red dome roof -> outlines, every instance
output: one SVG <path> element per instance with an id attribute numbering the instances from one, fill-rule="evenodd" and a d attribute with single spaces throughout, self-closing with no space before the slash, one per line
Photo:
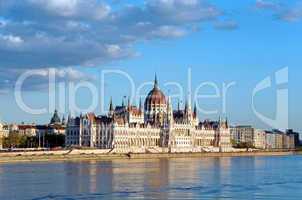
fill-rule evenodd
<path id="1" fill-rule="evenodd" d="M 166 98 L 164 94 L 158 87 L 157 79 L 155 76 L 154 86 L 153 88 L 149 93 L 146 98 L 145 103 L 145 109 L 149 106 L 157 104 L 166 104 Z"/>
<path id="2" fill-rule="evenodd" d="M 146 98 L 145 105 L 148 104 L 166 104 L 166 100 L 165 96 L 162 91 L 157 88 L 153 88 L 149 93 L 147 97 Z"/>

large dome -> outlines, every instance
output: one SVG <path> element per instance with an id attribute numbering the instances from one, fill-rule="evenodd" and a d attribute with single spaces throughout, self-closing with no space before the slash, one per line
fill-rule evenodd
<path id="1" fill-rule="evenodd" d="M 154 86 L 153 88 L 148 94 L 145 101 L 145 110 L 149 110 L 152 105 L 166 105 L 166 98 L 164 94 L 158 87 L 157 78 L 155 78 Z"/>

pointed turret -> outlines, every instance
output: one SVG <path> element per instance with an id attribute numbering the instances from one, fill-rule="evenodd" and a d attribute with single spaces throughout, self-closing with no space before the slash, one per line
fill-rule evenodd
<path id="1" fill-rule="evenodd" d="M 222 128 L 223 126 L 223 122 L 221 116 L 219 116 L 219 120 L 218 125 L 219 123 L 219 128 Z"/>
<path id="2" fill-rule="evenodd" d="M 194 106 L 194 107 L 192 119 L 194 125 L 197 126 L 198 126 L 199 122 L 199 120 L 197 112 L 197 106 L 195 101 Z"/>
<path id="3" fill-rule="evenodd" d="M 110 98 L 109 111 L 113 111 L 113 106 L 112 97 Z"/>
<path id="4" fill-rule="evenodd" d="M 67 124 L 71 123 L 72 118 L 70 112 L 68 115 Z"/>
<path id="5" fill-rule="evenodd" d="M 130 111 L 131 107 L 130 101 L 130 97 L 128 97 L 128 101 L 127 106 L 128 111 Z"/>
<path id="6" fill-rule="evenodd" d="M 185 107 L 184 110 L 186 114 L 188 111 L 188 102 L 186 100 L 185 105 Z"/>
<path id="7" fill-rule="evenodd" d="M 60 116 L 59 118 L 58 112 L 59 111 L 55 110 L 50 122 L 50 124 L 57 124 L 61 123 Z"/>
<path id="8" fill-rule="evenodd" d="M 170 96 L 168 97 L 167 106 L 167 122 L 168 122 L 170 126 L 172 126 L 173 120 L 173 113 L 172 102 Z"/>
<path id="9" fill-rule="evenodd" d="M 62 125 L 65 125 L 66 124 L 66 120 L 64 115 L 63 114 L 62 121 Z"/>
<path id="10" fill-rule="evenodd" d="M 124 99 L 122 99 L 122 107 L 124 107 L 125 106 L 124 101 Z"/>
<path id="11" fill-rule="evenodd" d="M 226 117 L 225 125 L 227 129 L 229 127 L 228 122 L 228 118 Z"/>
<path id="12" fill-rule="evenodd" d="M 143 110 L 142 101 L 140 97 L 139 104 L 139 109 L 141 113 Z"/>
<path id="13" fill-rule="evenodd" d="M 113 104 L 112 97 L 110 98 L 109 109 L 108 116 L 111 117 L 113 116 L 114 111 Z"/>
<path id="14" fill-rule="evenodd" d="M 197 116 L 197 107 L 195 102 L 194 107 L 194 109 L 193 114 L 196 119 Z"/>

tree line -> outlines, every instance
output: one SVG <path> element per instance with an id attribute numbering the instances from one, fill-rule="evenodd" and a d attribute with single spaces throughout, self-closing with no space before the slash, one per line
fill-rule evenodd
<path id="1" fill-rule="evenodd" d="M 47 134 L 43 136 L 39 137 L 35 136 L 30 136 L 22 135 L 17 132 L 11 132 L 8 137 L 6 137 L 0 138 L 3 148 L 32 148 L 45 147 L 47 148 L 60 147 L 64 146 L 65 142 L 65 136 L 63 135 L 59 135 Z"/>

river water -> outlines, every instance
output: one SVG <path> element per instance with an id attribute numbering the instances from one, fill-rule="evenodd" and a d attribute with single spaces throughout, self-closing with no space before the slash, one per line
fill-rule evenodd
<path id="1" fill-rule="evenodd" d="M 266 200 L 270 199 L 279 200 L 302 199 L 302 156 L 286 156 L 282 157 L 259 157 L 203 158 L 135 160 L 127 160 L 72 162 L 30 163 L 6 164 L 0 164 L 0 200 L 26 199 L 43 200 L 67 200 L 78 199 L 82 200 L 95 199 L 241 199 L 246 200 L 261 199 Z"/>

